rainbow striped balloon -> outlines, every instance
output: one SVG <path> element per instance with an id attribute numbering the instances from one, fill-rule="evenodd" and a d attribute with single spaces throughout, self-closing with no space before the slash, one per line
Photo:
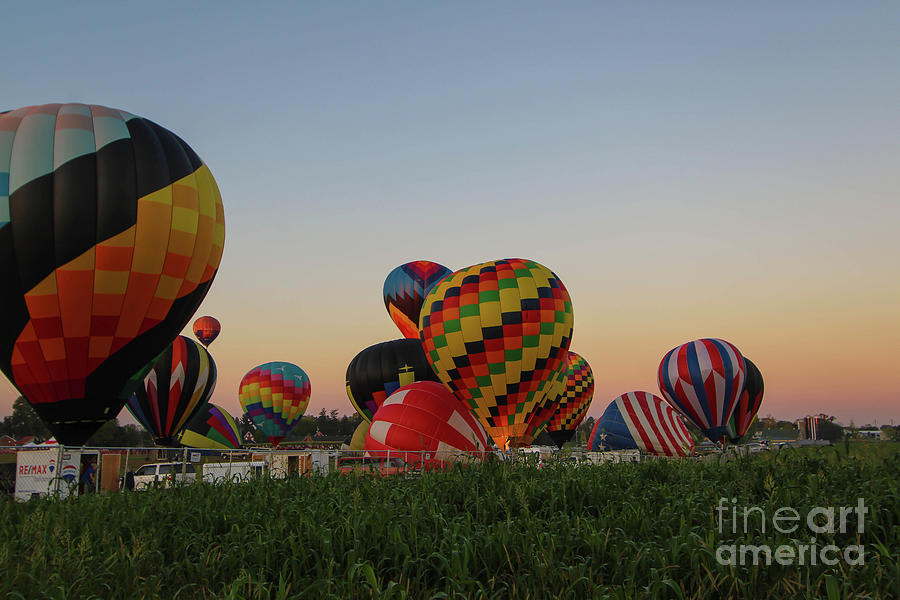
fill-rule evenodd
<path id="1" fill-rule="evenodd" d="M 245 375 L 239 386 L 239 399 L 242 408 L 256 426 L 269 440 L 275 447 L 284 438 L 299 421 L 308 406 L 311 390 L 309 376 L 299 367 L 289 362 L 269 362 L 254 368 Z"/>

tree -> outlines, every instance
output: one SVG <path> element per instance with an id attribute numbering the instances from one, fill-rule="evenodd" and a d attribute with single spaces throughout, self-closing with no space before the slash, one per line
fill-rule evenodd
<path id="1" fill-rule="evenodd" d="M 14 402 L 12 408 L 12 415 L 4 418 L 0 424 L 0 434 L 9 435 L 17 439 L 28 435 L 32 435 L 42 441 L 51 437 L 51 433 L 42 420 L 23 396 L 19 396 Z"/>
<path id="2" fill-rule="evenodd" d="M 832 421 L 826 420 L 820 420 L 818 424 L 818 438 L 834 442 L 840 441 L 843 437 L 843 428 Z"/>

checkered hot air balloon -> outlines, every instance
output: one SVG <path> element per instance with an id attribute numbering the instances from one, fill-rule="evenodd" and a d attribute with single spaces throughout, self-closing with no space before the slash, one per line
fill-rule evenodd
<path id="1" fill-rule="evenodd" d="M 419 339 L 418 326 L 421 309 L 425 298 L 429 291 L 443 278 L 452 272 L 440 264 L 425 260 L 420 260 L 403 264 L 395 268 L 388 274 L 383 287 L 383 294 L 385 306 L 392 319 L 406 338 Z"/>
<path id="2" fill-rule="evenodd" d="M 686 418 L 699 427 L 710 440 L 717 442 L 723 439 L 726 433 L 726 425 L 737 405 L 738 399 L 744 388 L 745 366 L 743 357 L 735 346 L 724 340 L 705 338 L 686 343 L 669 351 L 661 361 L 658 372 L 659 388 L 666 400 Z"/>
<path id="3" fill-rule="evenodd" d="M 300 420 L 308 406 L 311 390 L 309 376 L 299 367 L 289 362 L 269 362 L 254 368 L 245 375 L 239 385 L 239 400 L 244 413 L 250 418 L 258 430 L 275 446 L 287 435 Z"/>
<path id="4" fill-rule="evenodd" d="M 202 344 L 207 347 L 217 338 L 221 330 L 221 325 L 219 321 L 213 317 L 209 316 L 203 316 L 194 321 L 193 326 L 193 333 Z"/>
<path id="5" fill-rule="evenodd" d="M 555 404 L 555 409 L 546 427 L 548 433 L 559 448 L 571 440 L 588 411 L 593 396 L 594 386 L 594 377 L 591 367 L 584 358 L 569 350 L 567 361 L 565 388 Z"/>
<path id="6" fill-rule="evenodd" d="M 370 421 L 377 409 L 389 395 L 402 386 L 418 381 L 438 381 L 437 377 L 428 362 L 419 340 L 399 339 L 373 345 L 361 351 L 349 364 L 346 373 L 346 390 L 350 401 L 364 420 Z"/>
<path id="7" fill-rule="evenodd" d="M 131 414 L 153 435 L 157 444 L 164 446 L 177 446 L 177 438 L 191 420 L 207 403 L 215 388 L 217 375 L 216 365 L 208 351 L 195 340 L 179 335 L 154 362 L 141 387 L 131 396 L 126 405 Z"/>
<path id="8" fill-rule="evenodd" d="M 760 408 L 764 391 L 764 382 L 760 371 L 750 359 L 744 357 L 746 372 L 744 388 L 740 396 L 736 407 L 727 425 L 727 438 L 733 443 L 739 443 L 754 421 Z"/>
<path id="9" fill-rule="evenodd" d="M 409 464 L 431 468 L 438 468 L 449 463 L 482 458 L 491 447 L 488 435 L 468 408 L 442 384 L 437 382 L 417 382 L 398 389 L 383 403 L 376 413 L 366 435 L 364 448 L 370 456 L 399 456 Z"/>
<path id="10" fill-rule="evenodd" d="M 179 440 L 184 446 L 201 449 L 224 450 L 240 448 L 241 444 L 239 429 L 233 417 L 225 410 L 211 403 L 207 403 L 194 417 L 180 436 Z"/>
<path id="11" fill-rule="evenodd" d="M 471 408 L 500 448 L 531 443 L 527 438 L 530 419 L 544 408 L 555 379 L 565 367 L 566 354 L 572 337 L 573 321 L 572 303 L 564 285 L 549 269 L 533 261 L 522 259 L 506 259 L 479 264 L 455 272 L 443 279 L 428 295 L 423 306 L 420 323 L 420 336 L 429 361 L 443 383 Z"/>
<path id="12" fill-rule="evenodd" d="M 4 316 L 0 325 L 0 369 L 21 392 L 61 443 L 80 446 L 105 422 L 116 416 L 145 374 L 142 370 L 178 335 L 203 300 L 217 272 L 224 244 L 224 213 L 220 193 L 207 166 L 181 138 L 152 122 L 121 110 L 86 104 L 47 104 L 0 113 L 0 307 Z"/>
<path id="13" fill-rule="evenodd" d="M 692 452 L 693 440 L 686 426 L 677 412 L 661 398 L 646 392 L 629 392 L 618 397 L 609 405 L 595 425 L 588 442 L 588 451 L 639 449 L 644 452 L 664 456 L 689 456 Z"/>

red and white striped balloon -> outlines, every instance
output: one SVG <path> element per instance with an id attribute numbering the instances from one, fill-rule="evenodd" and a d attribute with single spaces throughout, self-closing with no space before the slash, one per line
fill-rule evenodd
<path id="1" fill-rule="evenodd" d="M 648 453 L 664 456 L 689 456 L 694 446 L 692 437 L 678 412 L 662 399 L 648 392 L 636 391 L 621 395 L 612 402 L 598 421 L 590 438 L 588 449 L 593 450 L 636 448 Z"/>
<path id="2" fill-rule="evenodd" d="M 487 433 L 469 409 L 441 383 L 425 381 L 402 386 L 388 397 L 374 415 L 366 437 L 365 449 L 370 456 L 401 456 L 407 463 L 429 467 L 438 467 L 446 463 L 482 456 L 492 448 Z"/>

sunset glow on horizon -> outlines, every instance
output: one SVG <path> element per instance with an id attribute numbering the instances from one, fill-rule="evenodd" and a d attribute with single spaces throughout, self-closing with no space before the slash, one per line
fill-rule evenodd
<path id="1" fill-rule="evenodd" d="M 630 390 L 658 393 L 657 368 L 666 351 L 690 340 L 710 336 L 730 341 L 758 366 L 766 382 L 761 414 L 790 420 L 822 412 L 845 424 L 900 424 L 900 398 L 894 383 L 900 359 L 900 201 L 899 82 L 896 7 L 771 8 L 775 14 L 733 6 L 604 7 L 580 2 L 565 11 L 537 4 L 512 8 L 442 5 L 388 9 L 353 3 L 347 6 L 274 7 L 264 15 L 242 6 L 172 20 L 156 13 L 121 27 L 130 10 L 112 3 L 99 15 L 68 6 L 40 30 L 68 53 L 40 49 L 28 36 L 41 20 L 38 10 L 19 4 L 8 11 L 19 25 L 6 39 L 7 49 L 18 48 L 23 59 L 4 66 L 3 110 L 50 102 L 94 102 L 143 115 L 182 136 L 205 161 L 220 187 L 225 209 L 225 249 L 217 278 L 194 318 L 210 314 L 222 323 L 221 335 L 208 347 L 218 366 L 218 382 L 211 401 L 239 417 L 238 383 L 253 366 L 276 360 L 294 362 L 310 376 L 312 395 L 306 414 L 354 412 L 345 390 L 345 371 L 353 356 L 370 345 L 402 337 L 381 300 L 384 277 L 399 264 L 424 258 L 454 269 L 510 256 L 532 259 L 553 270 L 569 290 L 575 310 L 572 348 L 591 364 L 597 386 L 588 416 L 597 418 L 611 401 Z M 18 392 L 0 376 L 0 417 L 9 414 Z M 90 19 L 97 35 L 87 41 L 77 25 Z M 119 421 L 134 422 L 124 408 Z"/>

